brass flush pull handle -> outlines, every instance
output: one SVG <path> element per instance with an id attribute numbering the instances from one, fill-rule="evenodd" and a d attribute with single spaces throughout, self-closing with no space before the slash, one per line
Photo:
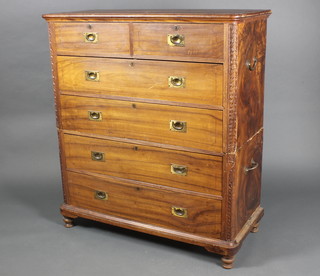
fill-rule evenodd
<path id="1" fill-rule="evenodd" d="M 184 47 L 185 45 L 185 39 L 183 35 L 177 34 L 168 34 L 167 37 L 167 41 L 168 45 L 173 46 Z"/>
<path id="2" fill-rule="evenodd" d="M 171 164 L 171 173 L 174 174 L 184 176 L 188 175 L 187 174 L 188 170 L 187 166 L 179 165 L 175 164 Z"/>
<path id="3" fill-rule="evenodd" d="M 104 200 L 108 200 L 108 194 L 106 192 L 100 191 L 94 191 L 94 197 L 95 199 Z"/>
<path id="4" fill-rule="evenodd" d="M 253 63 L 252 63 L 248 60 L 246 61 L 246 65 L 249 70 L 252 71 L 256 68 L 257 63 L 257 59 L 255 56 L 253 59 Z"/>
<path id="5" fill-rule="evenodd" d="M 170 122 L 170 130 L 173 131 L 182 132 L 186 132 L 187 130 L 187 122 L 172 120 Z"/>
<path id="6" fill-rule="evenodd" d="M 172 213 L 173 215 L 178 217 L 187 218 L 188 214 L 187 213 L 187 209 L 185 208 L 178 207 L 172 206 Z"/>
<path id="7" fill-rule="evenodd" d="M 100 76 L 98 71 L 85 71 L 85 79 L 88 81 L 98 81 L 100 80 Z"/>
<path id="8" fill-rule="evenodd" d="M 91 151 L 91 159 L 94 161 L 101 161 L 101 162 L 105 161 L 105 154 L 102 152 Z"/>
<path id="9" fill-rule="evenodd" d="M 90 33 L 84 33 L 84 41 L 86 42 L 93 43 L 97 43 L 98 39 L 98 33 L 92 32 L 88 32 Z"/>
<path id="10" fill-rule="evenodd" d="M 251 162 L 251 163 L 250 167 L 245 167 L 244 169 L 244 173 L 246 174 L 250 171 L 254 170 L 254 169 L 258 168 L 259 164 L 257 162 L 256 163 L 252 157 Z"/>
<path id="11" fill-rule="evenodd" d="M 98 111 L 88 111 L 88 116 L 89 120 L 98 121 L 102 121 L 102 112 Z"/>
<path id="12" fill-rule="evenodd" d="M 184 88 L 185 86 L 185 77 L 171 76 L 169 76 L 168 79 L 168 84 L 170 88 Z"/>

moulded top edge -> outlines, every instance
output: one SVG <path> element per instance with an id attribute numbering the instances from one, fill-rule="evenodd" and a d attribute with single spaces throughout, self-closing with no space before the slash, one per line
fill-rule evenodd
<path id="1" fill-rule="evenodd" d="M 121 19 L 125 20 L 136 19 L 160 19 L 164 20 L 166 19 L 171 20 L 173 19 L 179 21 L 195 19 L 202 20 L 241 20 L 249 17 L 262 16 L 268 16 L 271 14 L 271 10 L 264 10 L 218 9 L 198 9 L 182 10 L 177 10 L 95 10 L 72 12 L 68 12 L 45 14 L 41 16 L 47 20 L 73 20 L 80 19 L 102 20 Z"/>

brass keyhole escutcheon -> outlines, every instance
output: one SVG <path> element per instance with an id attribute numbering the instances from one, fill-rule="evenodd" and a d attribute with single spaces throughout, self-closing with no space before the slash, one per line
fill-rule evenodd
<path id="1" fill-rule="evenodd" d="M 94 192 L 94 196 L 96 199 L 103 200 L 108 200 L 108 194 L 106 192 L 100 191 L 96 191 Z"/>
<path id="2" fill-rule="evenodd" d="M 98 161 L 102 162 L 105 161 L 105 156 L 103 152 L 101 152 L 91 151 L 91 159 L 94 161 Z"/>
<path id="3" fill-rule="evenodd" d="M 85 42 L 92 43 L 96 43 L 98 40 L 98 33 L 90 32 L 88 33 L 84 33 Z"/>
<path id="4" fill-rule="evenodd" d="M 183 35 L 177 34 L 168 34 L 167 39 L 167 41 L 168 45 L 173 46 L 184 47 L 185 45 L 185 39 Z"/>
<path id="5" fill-rule="evenodd" d="M 172 209 L 172 214 L 175 216 L 185 218 L 187 217 L 187 209 L 185 208 L 177 207 L 173 206 Z"/>
<path id="6" fill-rule="evenodd" d="M 98 121 L 102 121 L 102 112 L 98 111 L 88 111 L 88 116 L 89 120 Z"/>
<path id="7" fill-rule="evenodd" d="M 168 84 L 170 88 L 184 88 L 185 86 L 185 77 L 173 76 L 169 76 L 168 79 Z"/>
<path id="8" fill-rule="evenodd" d="M 182 132 L 186 132 L 187 130 L 187 122 L 174 120 L 171 120 L 170 123 L 170 130 L 173 131 Z"/>
<path id="9" fill-rule="evenodd" d="M 98 71 L 85 71 L 85 79 L 88 81 L 99 81 L 100 79 L 100 75 Z"/>

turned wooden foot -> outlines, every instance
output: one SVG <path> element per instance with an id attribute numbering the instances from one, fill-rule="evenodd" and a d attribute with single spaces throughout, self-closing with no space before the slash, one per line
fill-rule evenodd
<path id="1" fill-rule="evenodd" d="M 256 223 L 251 230 L 252 233 L 257 233 L 259 230 L 259 224 L 261 223 Z"/>
<path id="2" fill-rule="evenodd" d="M 65 224 L 64 226 L 67 228 L 72 228 L 74 225 L 74 219 L 68 217 L 64 217 L 63 220 Z"/>
<path id="3" fill-rule="evenodd" d="M 223 256 L 221 259 L 222 263 L 222 267 L 226 269 L 230 269 L 233 268 L 233 263 L 235 259 L 235 256 Z"/>

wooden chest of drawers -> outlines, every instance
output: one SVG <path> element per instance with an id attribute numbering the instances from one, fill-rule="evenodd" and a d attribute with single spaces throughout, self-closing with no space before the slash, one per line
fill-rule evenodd
<path id="1" fill-rule="evenodd" d="M 141 10 L 137 11 L 93 11 L 73 13 L 48 14 L 43 16 L 49 23 L 50 45 L 64 196 L 64 203 L 61 207 L 66 227 L 72 227 L 74 218 L 81 217 L 202 246 L 209 251 L 222 255 L 223 267 L 231 268 L 236 254 L 249 231 L 256 232 L 263 213 L 260 203 L 263 123 L 263 96 L 267 17 L 271 14 L 271 10 L 199 10 L 151 11 Z"/>

